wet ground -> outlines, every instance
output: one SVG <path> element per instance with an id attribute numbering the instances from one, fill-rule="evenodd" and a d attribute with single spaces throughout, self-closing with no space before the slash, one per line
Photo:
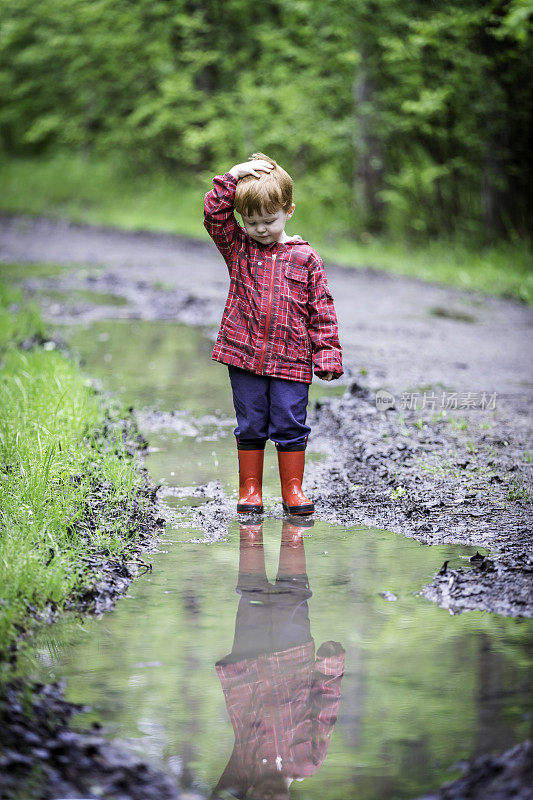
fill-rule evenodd
<path id="1" fill-rule="evenodd" d="M 72 237 L 92 238 L 93 252 L 77 251 L 79 261 L 111 261 L 114 269 L 85 267 L 37 278 L 25 275 L 52 321 L 72 324 L 62 334 L 90 373 L 137 407 L 139 423 L 151 446 L 147 461 L 168 525 L 148 573 L 135 581 L 112 615 L 80 624 L 67 621 L 45 631 L 29 659 L 43 682 L 66 678 L 68 699 L 93 707 L 78 723 L 82 726 L 96 720 L 132 760 L 131 784 L 139 758 L 148 759 L 177 786 L 202 797 L 216 786 L 232 750 L 233 736 L 215 663 L 231 652 L 240 595 L 234 593 L 239 575 L 264 569 L 274 590 L 278 566 L 305 567 L 312 596 L 305 601 L 316 652 L 323 642 L 337 642 L 346 653 L 337 718 L 324 764 L 290 789 L 293 798 L 414 798 L 457 776 L 459 762 L 508 748 L 532 735 L 531 679 L 532 611 L 529 472 L 531 465 L 524 343 L 532 312 L 516 304 L 484 299 L 482 327 L 490 329 L 486 307 L 499 322 L 500 345 L 517 348 L 509 363 L 493 352 L 495 368 L 478 388 L 497 393 L 495 409 L 400 409 L 378 410 L 370 386 L 405 392 L 419 383 L 394 384 L 405 352 L 398 346 L 398 361 L 385 352 L 380 367 L 388 379 L 376 385 L 376 372 L 356 374 L 363 364 L 353 345 L 361 319 L 355 287 L 366 281 L 367 302 L 374 283 L 393 279 L 333 270 L 330 281 L 340 310 L 349 373 L 344 385 L 314 384 L 307 485 L 317 501 L 316 525 L 301 532 L 283 527 L 275 455 L 267 452 L 265 487 L 267 512 L 261 529 L 238 524 L 234 514 L 236 461 L 232 433 L 232 412 L 224 367 L 210 361 L 214 326 L 221 312 L 226 281 L 217 257 L 168 237 L 143 237 L 67 228 L 62 260 L 73 260 Z M 426 355 L 417 362 L 415 330 L 422 338 L 434 322 L 405 320 L 412 335 L 401 340 L 412 360 L 408 379 L 419 379 Z M 258 603 L 249 605 L 255 638 L 270 643 L 271 629 L 254 607 L 263 608 L 278 596 L 262 583 Z M 13 242 L 33 242 L 34 222 L 24 231 L 10 222 L 5 225 L 2 256 L 13 258 Z M 103 796 L 90 771 L 86 796 L 133 797 L 127 788 L 108 788 Z M 433 303 L 453 296 L 458 308 L 466 296 L 438 287 L 427 287 Z M 444 337 L 442 346 L 428 344 L 441 368 L 451 353 Z M 472 322 L 436 315 L 435 319 L 457 333 Z M 452 388 L 464 369 L 459 367 L 431 386 Z M 140 278 L 141 265 L 159 252 L 159 265 Z M 476 611 L 453 617 L 426 597 L 454 613 L 471 608 L 490 609 L 501 616 Z M 376 357 L 382 343 L 377 309 L 374 324 Z M 41 253 L 49 253 L 55 236 L 43 234 Z M 217 277 L 198 280 L 200 265 Z M 354 308 L 350 317 L 346 292 L 349 283 Z M 179 260 L 192 254 L 192 272 Z M 497 390 L 508 379 L 508 392 Z M 174 261 L 165 261 L 174 246 Z"/>
<path id="2" fill-rule="evenodd" d="M 322 518 L 342 523 L 353 520 L 394 530 L 428 543 L 459 542 L 491 548 L 491 560 L 472 564 L 469 573 L 447 571 L 436 577 L 426 595 L 455 613 L 474 607 L 512 615 L 533 616 L 533 558 L 531 523 L 533 449 L 531 431 L 532 390 L 533 310 L 517 301 L 485 296 L 370 270 L 348 270 L 328 265 L 328 276 L 338 311 L 346 374 L 336 387 L 339 395 L 349 386 L 346 396 L 322 404 L 313 415 L 315 446 L 324 452 L 325 464 L 309 474 Z M 160 234 L 123 232 L 41 219 L 2 217 L 0 221 L 0 262 L 53 262 L 69 266 L 58 273 L 52 269 L 27 280 L 28 288 L 39 295 L 50 320 L 83 324 L 101 319 L 176 320 L 199 327 L 210 340 L 215 336 L 227 291 L 226 267 L 212 245 Z M 209 346 L 201 352 L 207 366 L 200 379 L 205 395 L 220 377 L 220 367 L 209 363 Z M 172 353 L 160 354 L 160 392 L 171 378 Z M 315 378 L 314 398 L 327 393 Z M 181 386 L 190 391 L 192 383 L 182 376 Z M 116 358 L 136 359 L 124 349 Z M 381 391 L 384 405 L 377 407 L 376 396 Z M 23 268 L 3 267 L 11 274 Z"/>

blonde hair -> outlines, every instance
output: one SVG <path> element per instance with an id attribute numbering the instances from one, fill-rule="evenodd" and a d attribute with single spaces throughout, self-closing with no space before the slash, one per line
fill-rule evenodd
<path id="1" fill-rule="evenodd" d="M 260 152 L 252 154 L 248 160 L 260 159 L 270 162 L 275 168 L 268 173 L 262 171 L 259 178 L 249 175 L 239 180 L 237 184 L 234 204 L 236 211 L 242 215 L 248 216 L 264 213 L 270 214 L 275 213 L 281 209 L 286 212 L 290 211 L 293 200 L 293 182 L 291 177 L 275 160 Z"/>

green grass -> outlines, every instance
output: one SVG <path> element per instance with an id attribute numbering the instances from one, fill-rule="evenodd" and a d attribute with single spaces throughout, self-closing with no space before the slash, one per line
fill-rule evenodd
<path id="1" fill-rule="evenodd" d="M 210 188 L 210 175 L 182 176 L 162 173 L 140 176 L 124 166 L 113 162 L 66 154 L 59 154 L 40 160 L 17 159 L 0 166 L 0 210 L 11 213 L 47 215 L 83 223 L 98 224 L 132 230 L 142 229 L 169 232 L 199 239 L 208 239 L 202 223 L 203 194 Z M 348 220 L 344 202 L 319 199 L 311 176 L 295 185 L 296 212 L 288 230 L 309 239 L 328 261 L 358 268 L 369 267 L 490 294 L 517 298 L 533 305 L 533 262 L 530 242 L 500 242 L 484 248 L 458 240 L 430 241 L 416 247 L 400 240 L 379 238 L 364 232 L 357 240 L 347 234 Z"/>
<path id="2" fill-rule="evenodd" d="M 4 163 L 0 168 L 0 210 L 11 213 L 43 214 L 57 218 L 65 218 L 78 223 L 98 224 L 132 230 L 143 229 L 176 233 L 191 237 L 208 238 L 202 223 L 203 196 L 209 187 L 204 181 L 169 176 L 162 173 L 151 176 L 139 176 L 107 161 L 88 161 L 83 158 L 64 154 L 44 160 L 17 160 Z"/>
<path id="3" fill-rule="evenodd" d="M 28 279 L 34 278 L 41 279 L 52 278 L 61 275 L 62 272 L 69 269 L 69 265 L 47 264 L 45 263 L 41 264 L 29 263 L 24 264 L 16 263 L 2 263 L 0 266 L 0 281 L 4 283 L 21 283 Z"/>
<path id="4" fill-rule="evenodd" d="M 533 501 L 533 493 L 521 477 L 514 477 L 511 481 L 505 498 L 511 501 L 515 501 L 517 500 L 529 504 Z"/>
<path id="5" fill-rule="evenodd" d="M 43 341 L 45 334 L 42 321 L 34 308 L 25 306 L 19 293 L 0 285 L 0 664 L 19 635 L 33 625 L 33 616 L 62 608 L 66 600 L 90 585 L 95 576 L 87 564 L 87 556 L 97 554 L 119 557 L 131 551 L 137 530 L 127 511 L 133 499 L 144 504 L 143 479 L 136 461 L 128 455 L 118 427 L 122 408 L 110 409 L 94 391 L 75 363 Z M 18 345 L 29 340 L 37 345 L 24 350 Z"/>

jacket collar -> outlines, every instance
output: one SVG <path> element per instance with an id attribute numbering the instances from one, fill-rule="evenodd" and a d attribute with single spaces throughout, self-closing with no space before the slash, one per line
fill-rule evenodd
<path id="1" fill-rule="evenodd" d="M 265 245 L 259 245 L 267 249 L 271 249 L 275 247 L 289 246 L 296 244 L 309 244 L 306 240 L 302 239 L 302 237 L 296 234 L 291 237 L 283 242 L 280 243 L 276 242 Z"/>

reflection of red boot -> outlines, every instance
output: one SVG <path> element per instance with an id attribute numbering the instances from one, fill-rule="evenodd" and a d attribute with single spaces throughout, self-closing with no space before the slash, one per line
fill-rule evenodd
<path id="1" fill-rule="evenodd" d="M 262 521 L 258 523 L 251 523 L 247 524 L 239 522 L 240 542 L 241 547 L 252 546 L 262 546 L 263 544 L 262 529 L 263 525 Z"/>
<path id="2" fill-rule="evenodd" d="M 306 497 L 302 490 L 301 484 L 303 479 L 305 460 L 305 450 L 297 451 L 282 451 L 278 450 L 278 459 L 283 503 L 283 507 L 286 513 L 293 515 L 308 515 L 314 512 L 314 503 Z"/>
<path id="3" fill-rule="evenodd" d="M 314 526 L 314 520 L 310 519 L 299 519 L 295 518 L 294 521 L 284 518 L 282 524 L 282 528 L 281 547 L 287 547 L 298 548 L 303 546 L 303 537 L 307 530 Z"/>
<path id="4" fill-rule="evenodd" d="M 292 523 L 288 520 L 284 519 L 282 525 L 282 533 L 280 546 L 279 565 L 278 570 L 280 574 L 294 575 L 306 573 L 306 564 L 303 538 L 306 528 Z"/>
<path id="5" fill-rule="evenodd" d="M 313 522 L 309 517 L 294 518 L 290 519 L 283 519 L 278 568 L 276 583 L 286 587 L 291 584 L 295 588 L 309 587 L 306 569 L 306 561 L 303 537 L 306 529 L 312 526 Z"/>
<path id="6" fill-rule="evenodd" d="M 239 525 L 240 531 L 239 564 L 239 574 L 260 575 L 266 579 L 264 552 L 262 532 L 262 523 L 256 524 L 241 524 Z"/>
<path id="7" fill-rule="evenodd" d="M 244 450 L 238 449 L 239 471 L 239 499 L 237 507 L 237 512 L 242 513 L 263 513 L 262 490 L 263 465 L 264 457 L 264 450 Z"/>

